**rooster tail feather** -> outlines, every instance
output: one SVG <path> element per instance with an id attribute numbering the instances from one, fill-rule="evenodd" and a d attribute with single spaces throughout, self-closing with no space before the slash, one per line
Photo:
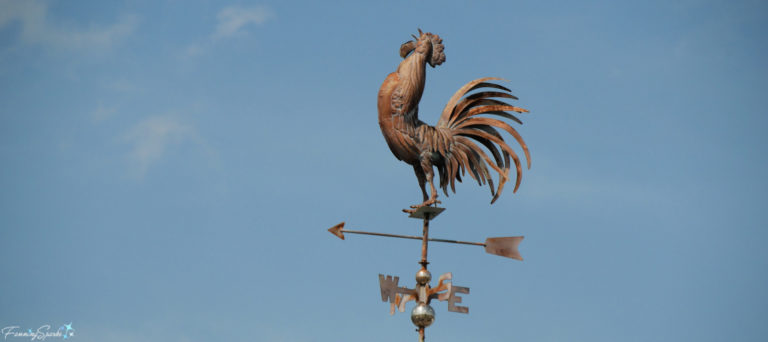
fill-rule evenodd
<path id="1" fill-rule="evenodd" d="M 449 136 L 449 141 L 441 141 L 440 150 L 446 150 L 444 168 L 445 174 L 440 170 L 441 186 L 445 192 L 448 184 L 455 193 L 454 179 L 459 179 L 459 169 L 463 174 L 466 169 L 471 177 L 477 181 L 479 185 L 488 184 L 492 195 L 491 203 L 495 202 L 503 191 L 505 184 L 508 180 L 511 167 L 514 162 L 516 172 L 514 192 L 518 191 L 522 178 L 522 163 L 516 152 L 505 142 L 499 130 L 503 130 L 512 136 L 522 149 L 526 159 L 526 166 L 530 169 L 531 160 L 528 147 L 518 132 L 503 119 L 522 124 L 522 120 L 508 112 L 527 113 L 526 109 L 511 105 L 498 99 L 518 100 L 506 87 L 488 81 L 503 79 L 488 77 L 472 81 L 464 85 L 450 98 L 439 119 L 436 131 Z M 498 173 L 499 183 L 496 189 L 488 167 Z M 480 116 L 488 114 L 499 118 Z M 489 157 L 485 150 L 491 153 L 493 160 Z M 468 93 L 479 89 L 483 89 L 472 94 Z"/>
<path id="2" fill-rule="evenodd" d="M 466 84 L 459 89 L 449 100 L 442 112 L 440 118 L 438 122 L 437 127 L 447 127 L 448 123 L 457 103 L 464 95 L 470 91 L 472 91 L 475 86 L 489 80 L 501 80 L 503 79 L 492 77 L 487 77 L 485 78 L 477 79 Z"/>

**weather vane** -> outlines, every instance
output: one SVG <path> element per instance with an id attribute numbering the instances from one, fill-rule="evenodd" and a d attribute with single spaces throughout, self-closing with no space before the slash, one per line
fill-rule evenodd
<path id="1" fill-rule="evenodd" d="M 437 190 L 433 182 L 435 167 L 440 178 L 440 187 L 448 197 L 448 185 L 455 194 L 455 181 L 460 181 L 467 174 L 481 185 L 488 184 L 492 196 L 491 205 L 497 200 L 509 178 L 509 172 L 513 162 L 516 170 L 515 193 L 519 187 L 522 175 L 521 162 L 514 150 L 507 145 L 499 131 L 506 131 L 520 144 L 526 157 L 527 167 L 530 168 L 530 156 L 527 146 L 518 132 L 503 120 L 478 115 L 493 115 L 523 124 L 518 118 L 508 112 L 525 113 L 529 111 L 504 103 L 500 98 L 518 100 L 506 87 L 489 81 L 502 79 L 491 77 L 477 79 L 464 85 L 449 99 L 436 126 L 430 126 L 418 119 L 418 106 L 425 86 L 426 64 L 434 68 L 445 61 L 444 45 L 440 36 L 419 30 L 419 36 L 413 35 L 414 39 L 401 45 L 399 54 L 403 59 L 396 71 L 388 75 L 378 92 L 378 112 L 380 129 L 395 158 L 413 166 L 423 197 L 423 202 L 404 210 L 410 217 L 423 220 L 422 237 L 351 230 L 345 230 L 343 221 L 328 230 L 343 240 L 345 233 L 422 240 L 420 267 L 415 276 L 416 286 L 412 288 L 399 286 L 399 277 L 379 274 L 379 279 L 382 301 L 389 302 L 391 315 L 397 309 L 404 313 L 406 302 L 415 301 L 416 305 L 411 312 L 411 320 L 418 327 L 419 341 L 424 341 L 426 328 L 434 322 L 435 312 L 429 304 L 434 299 L 447 302 L 449 311 L 468 314 L 468 307 L 459 305 L 463 297 L 458 294 L 469 295 L 469 288 L 453 284 L 452 273 L 441 274 L 435 287 L 430 286 L 432 277 L 428 269 L 427 249 L 429 241 L 469 245 L 484 246 L 486 253 L 522 260 L 517 248 L 523 237 L 499 237 L 486 239 L 485 243 L 429 238 L 429 222 L 446 209 L 437 207 Z M 498 174 L 498 188 L 495 188 L 489 167 Z M 492 154 L 492 160 L 482 147 Z M 431 186 L 428 195 L 425 185 Z"/>

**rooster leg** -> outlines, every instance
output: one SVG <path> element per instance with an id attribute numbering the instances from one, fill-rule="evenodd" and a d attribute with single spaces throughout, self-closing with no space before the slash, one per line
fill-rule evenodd
<path id="1" fill-rule="evenodd" d="M 423 195 L 423 200 L 425 203 L 428 202 L 429 197 L 426 191 L 425 184 L 426 186 L 427 177 L 424 172 L 421 165 L 420 164 L 416 165 L 413 165 L 415 174 L 417 178 L 419 185 Z M 417 211 L 418 206 L 410 206 L 416 209 L 403 209 L 403 212 L 409 213 L 413 213 Z"/>
<path id="2" fill-rule="evenodd" d="M 431 190 L 430 194 L 431 194 L 429 199 L 425 201 L 421 204 L 416 206 L 411 207 L 418 208 L 435 204 L 439 204 L 441 203 L 437 198 L 437 191 L 433 183 L 433 176 L 434 174 L 430 165 L 429 171 L 426 175 L 427 181 L 429 183 Z"/>
<path id="3" fill-rule="evenodd" d="M 430 159 L 431 153 L 426 153 L 421 155 L 420 162 L 421 172 L 418 171 L 419 166 L 414 166 L 418 178 L 421 186 L 424 197 L 424 202 L 420 204 L 411 206 L 412 210 L 403 210 L 406 212 L 413 212 L 417 209 L 422 207 L 442 203 L 437 200 L 437 191 L 433 183 L 434 174 L 432 164 Z M 424 177 L 429 184 L 431 189 L 429 200 L 427 197 L 423 181 Z"/>
<path id="4" fill-rule="evenodd" d="M 423 195 L 423 201 L 427 201 L 429 197 L 428 196 L 425 188 L 426 180 L 426 176 L 422 169 L 420 165 L 414 165 L 414 171 L 416 175 L 419 185 Z"/>

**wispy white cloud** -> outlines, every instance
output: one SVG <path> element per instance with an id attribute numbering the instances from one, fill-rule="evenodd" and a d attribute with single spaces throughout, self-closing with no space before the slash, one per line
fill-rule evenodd
<path id="1" fill-rule="evenodd" d="M 118 78 L 119 79 L 114 79 L 109 81 L 103 86 L 107 89 L 120 93 L 135 93 L 140 91 L 143 89 L 139 85 L 134 82 L 130 81 L 126 79 L 122 79 Z"/>
<path id="2" fill-rule="evenodd" d="M 140 122 L 126 132 L 124 136 L 124 141 L 131 145 L 131 151 L 129 152 L 128 159 L 137 176 L 142 179 L 151 165 L 160 160 L 171 146 L 178 145 L 186 141 L 195 137 L 195 132 L 192 126 L 170 115 L 163 116 L 158 116 L 150 117 Z"/>
<path id="3" fill-rule="evenodd" d="M 217 15 L 217 24 L 215 30 L 203 40 L 187 45 L 182 52 L 183 57 L 192 57 L 204 54 L 215 42 L 247 33 L 248 26 L 261 25 L 274 17 L 274 13 L 268 8 L 264 6 L 247 7 L 235 6 L 229 6 L 220 10 Z"/>
<path id="4" fill-rule="evenodd" d="M 200 55 L 204 53 L 205 52 L 205 48 L 202 44 L 196 43 L 194 43 L 189 45 L 184 49 L 183 54 L 186 57 L 192 57 Z"/>
<path id="5" fill-rule="evenodd" d="M 110 118 L 114 116 L 117 112 L 117 108 L 110 106 L 106 106 L 102 103 L 100 103 L 97 108 L 93 110 L 90 114 L 91 118 L 94 122 L 100 122 Z"/>
<path id="6" fill-rule="evenodd" d="M 212 36 L 214 39 L 218 39 L 232 36 L 243 31 L 246 26 L 250 24 L 262 24 L 272 17 L 273 13 L 265 7 L 261 6 L 246 8 L 238 6 L 228 6 L 219 11 L 217 15 L 218 24 L 215 31 Z"/>
<path id="7" fill-rule="evenodd" d="M 17 22 L 20 24 L 20 40 L 25 43 L 52 46 L 58 48 L 65 48 L 76 49 L 106 47 L 113 44 L 118 40 L 132 33 L 138 24 L 134 16 L 126 15 L 120 16 L 115 23 L 104 27 L 91 26 L 87 28 L 73 28 L 57 25 L 49 20 L 47 3 L 35 0 L 8 0 L 0 2 L 0 29 Z"/>

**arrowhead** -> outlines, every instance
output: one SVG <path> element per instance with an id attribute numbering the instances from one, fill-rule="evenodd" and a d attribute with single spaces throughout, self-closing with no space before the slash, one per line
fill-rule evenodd
<path id="1" fill-rule="evenodd" d="M 342 222 L 328 229 L 328 231 L 343 240 L 345 239 L 342 229 L 343 229 L 345 222 Z"/>
<path id="2" fill-rule="evenodd" d="M 522 235 L 517 237 L 507 237 L 487 238 L 485 242 L 485 250 L 487 253 L 506 257 L 511 258 L 522 261 L 523 259 L 518 250 L 518 246 L 524 237 Z"/>

